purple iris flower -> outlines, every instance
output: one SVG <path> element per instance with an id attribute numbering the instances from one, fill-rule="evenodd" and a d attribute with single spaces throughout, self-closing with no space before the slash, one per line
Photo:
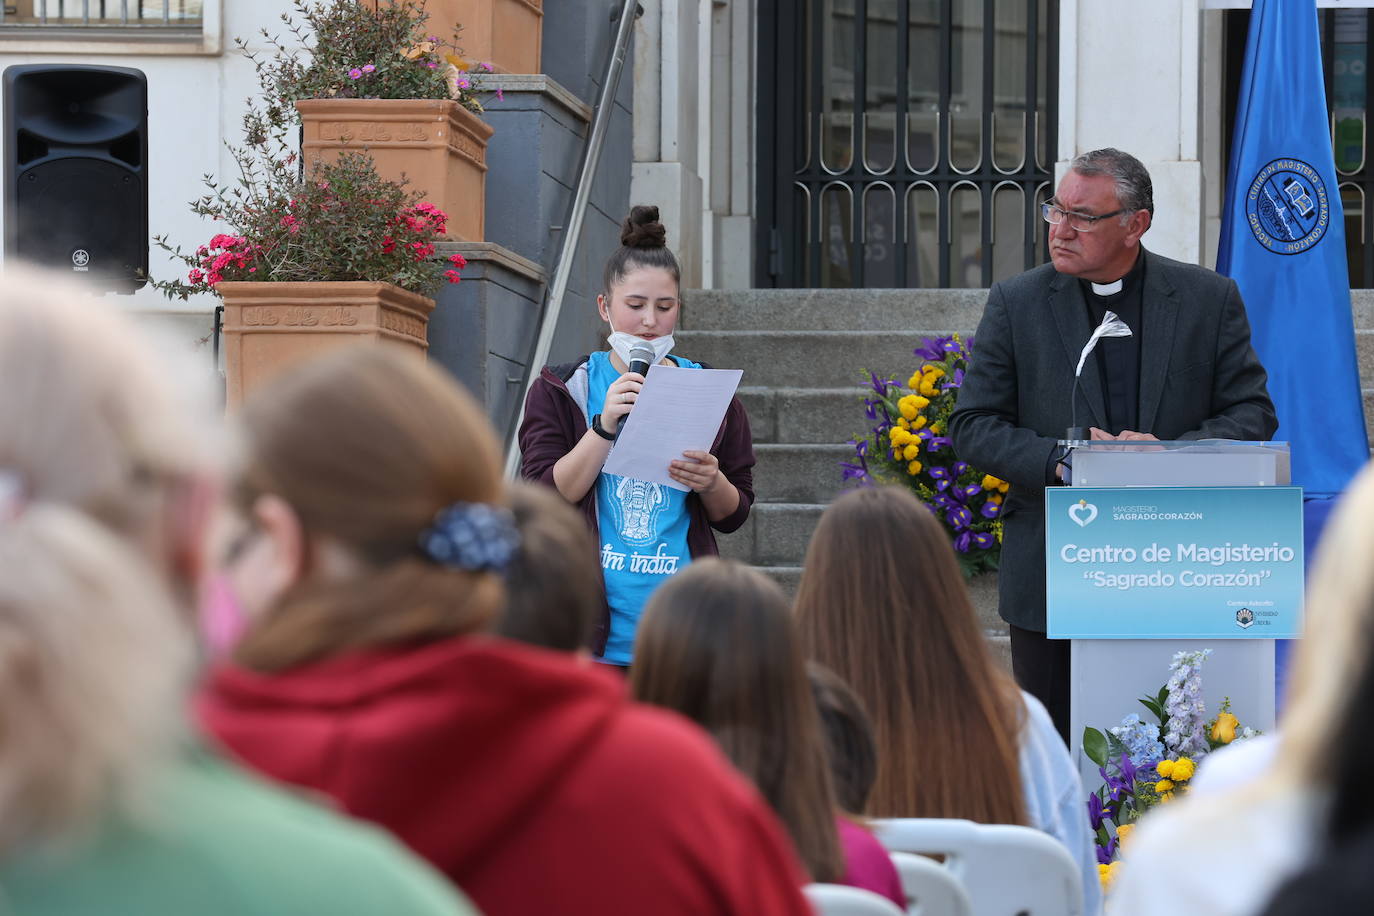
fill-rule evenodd
<path id="1" fill-rule="evenodd" d="M 960 476 L 966 472 L 969 468 L 969 466 L 966 462 L 960 461 L 956 461 L 953 467 L 954 476 Z"/>
<path id="2" fill-rule="evenodd" d="M 928 469 L 929 474 L 933 479 L 940 480 L 946 480 L 949 475 L 949 471 L 947 468 L 940 466 L 933 466 Z"/>
<path id="3" fill-rule="evenodd" d="M 962 350 L 960 343 L 952 337 L 943 337 L 939 339 L 940 348 L 947 353 L 960 353 Z"/>
<path id="4" fill-rule="evenodd" d="M 1108 842 L 1106 846 L 1100 846 L 1096 847 L 1096 856 L 1099 864 L 1106 865 L 1111 864 L 1113 856 L 1115 852 L 1117 843 L 1117 837 L 1112 837 Z"/>
<path id="5" fill-rule="evenodd" d="M 881 397 L 887 397 L 890 387 L 897 384 L 897 379 L 886 379 L 880 378 L 877 374 L 870 371 L 870 387 Z"/>
<path id="6" fill-rule="evenodd" d="M 979 495 L 983 491 L 980 485 L 975 484 L 973 485 L 969 485 L 963 488 L 962 493 L 966 499 L 971 499 Z"/>
<path id="7" fill-rule="evenodd" d="M 958 388 L 962 386 L 964 375 L 964 369 L 955 369 L 951 377 L 941 384 L 941 388 L 947 390 L 953 388 Z"/>
<path id="8" fill-rule="evenodd" d="M 1135 785 L 1138 768 L 1131 761 L 1128 754 L 1123 753 L 1121 757 L 1120 766 L 1122 773 L 1122 781 L 1129 791 L 1133 791 Z"/>
<path id="9" fill-rule="evenodd" d="M 947 512 L 947 518 L 950 524 L 955 530 L 962 531 L 968 528 L 972 521 L 972 514 L 966 507 L 960 506 Z"/>
<path id="10" fill-rule="evenodd" d="M 957 551 L 963 553 L 968 553 L 971 540 L 970 533 L 966 531 L 956 537 L 954 541 L 954 546 Z"/>
<path id="11" fill-rule="evenodd" d="M 871 485 L 872 482 L 869 476 L 867 469 L 861 465 L 847 462 L 841 462 L 840 466 L 842 470 L 842 479 L 845 481 L 858 481 L 866 485 Z"/>
<path id="12" fill-rule="evenodd" d="M 880 402 L 869 399 L 864 400 L 865 410 L 865 414 L 868 419 L 874 420 L 878 418 L 877 406 Z"/>
<path id="13" fill-rule="evenodd" d="M 929 442 L 929 451 L 934 452 L 941 450 L 942 448 L 952 446 L 952 440 L 947 437 L 939 436 L 932 436 Z"/>
<path id="14" fill-rule="evenodd" d="M 944 356 L 942 345 L 943 338 L 924 338 L 922 342 L 923 346 L 916 348 L 913 352 L 914 355 L 927 360 L 941 360 Z"/>
<path id="15" fill-rule="evenodd" d="M 1089 795 L 1087 803 L 1088 813 L 1091 827 L 1095 831 L 1101 828 L 1105 813 L 1101 799 L 1096 793 Z"/>
<path id="16" fill-rule="evenodd" d="M 989 549 L 993 544 L 995 539 L 992 534 L 985 532 L 981 532 L 974 535 L 973 540 L 975 546 L 981 549 Z"/>
<path id="17" fill-rule="evenodd" d="M 980 513 L 986 518 L 992 519 L 997 517 L 1000 513 L 1001 507 L 1000 505 L 989 500 L 981 508 Z"/>

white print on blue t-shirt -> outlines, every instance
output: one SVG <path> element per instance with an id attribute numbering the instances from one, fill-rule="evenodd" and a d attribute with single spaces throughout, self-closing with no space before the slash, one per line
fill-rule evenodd
<path id="1" fill-rule="evenodd" d="M 610 630 L 602 660 L 621 665 L 630 664 L 638 622 L 644 606 L 656 588 L 691 561 L 686 538 L 690 523 L 685 492 L 656 483 L 604 473 L 596 481 L 597 518 L 601 543 L 600 556 L 611 615 Z M 592 354 L 588 361 L 588 400 L 593 409 L 603 403 L 609 386 L 620 376 L 604 351 Z M 701 368 L 698 364 L 676 357 L 680 367 Z"/>

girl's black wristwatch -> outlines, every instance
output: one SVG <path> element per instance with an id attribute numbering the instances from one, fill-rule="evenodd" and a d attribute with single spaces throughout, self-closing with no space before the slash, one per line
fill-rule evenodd
<path id="1" fill-rule="evenodd" d="M 591 418 L 590 425 L 594 432 L 604 439 L 609 441 L 613 441 L 617 438 L 616 434 L 605 431 L 600 422 L 601 414 L 597 414 Z"/>

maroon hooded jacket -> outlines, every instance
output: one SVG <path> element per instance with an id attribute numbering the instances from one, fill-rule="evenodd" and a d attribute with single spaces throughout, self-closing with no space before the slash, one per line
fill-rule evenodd
<path id="1" fill-rule="evenodd" d="M 800 886 L 807 880 L 782 829 L 755 790 L 731 768 L 709 737 L 679 716 L 628 701 L 622 679 L 569 657 L 484 637 L 453 638 L 417 648 L 358 652 L 269 676 L 230 667 L 215 671 L 196 702 L 201 723 L 237 757 L 268 776 L 327 794 L 353 815 L 383 825 L 448 875 L 488 914 L 809 914 Z"/>
<path id="2" fill-rule="evenodd" d="M 553 467 L 588 432 L 587 416 L 568 383 L 587 361 L 586 357 L 575 362 L 544 368 L 527 395 L 524 418 L 518 435 L 522 455 L 521 476 L 554 488 Z M 737 396 L 732 399 L 710 451 L 718 460 L 720 472 L 739 490 L 739 505 L 733 513 L 715 522 L 710 521 L 700 497 L 690 492 L 685 503 L 689 514 L 688 547 L 691 557 L 713 556 L 719 553 L 713 529 L 729 534 L 742 526 L 748 517 L 754 500 L 752 468 L 756 462 L 748 416 Z M 606 606 L 590 646 L 595 655 L 602 655 L 609 632 L 610 612 Z M 578 504 L 593 532 L 599 530 L 594 485 Z"/>

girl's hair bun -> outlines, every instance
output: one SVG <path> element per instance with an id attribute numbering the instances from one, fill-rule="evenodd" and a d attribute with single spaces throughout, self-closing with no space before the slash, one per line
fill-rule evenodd
<path id="1" fill-rule="evenodd" d="M 666 229 L 659 220 L 659 209 L 655 206 L 638 205 L 633 207 L 622 226 L 621 243 L 623 247 L 641 249 L 666 248 Z"/>

